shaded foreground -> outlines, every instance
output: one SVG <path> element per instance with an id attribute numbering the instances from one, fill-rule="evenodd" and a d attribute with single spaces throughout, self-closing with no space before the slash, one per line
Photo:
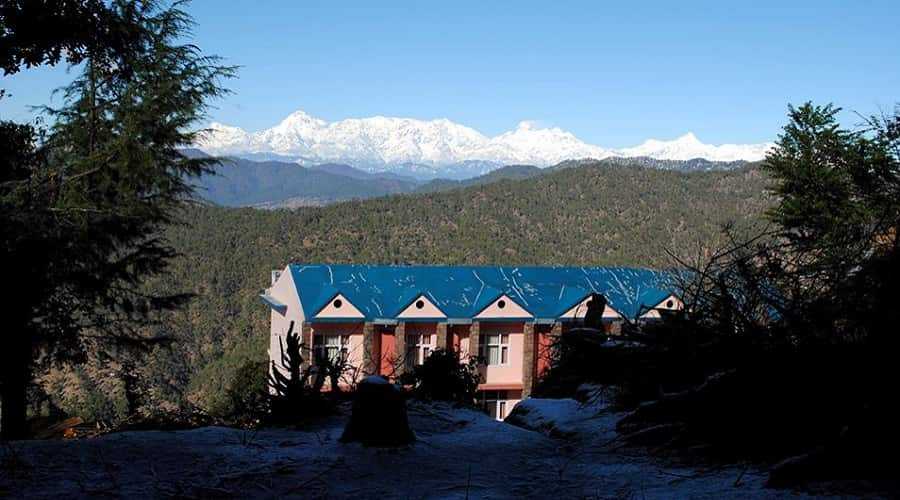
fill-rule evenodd
<path id="1" fill-rule="evenodd" d="M 299 497 L 472 498 L 546 497 L 635 498 L 671 497 L 716 498 L 777 498 L 797 495 L 790 492 L 763 489 L 765 473 L 741 466 L 700 469 L 667 465 L 646 456 L 618 448 L 615 424 L 621 416 L 581 405 L 572 400 L 531 400 L 524 408 L 530 411 L 522 424 L 539 427 L 544 417 L 564 422 L 552 433 L 560 438 L 498 422 L 476 411 L 451 409 L 444 405 L 410 404 L 409 417 L 418 439 L 413 445 L 395 449 L 366 448 L 358 444 L 338 443 L 349 413 L 303 430 L 270 429 L 252 432 L 213 426 L 186 431 L 140 431 L 116 433 L 88 440 L 18 442 L 4 448 L 0 465 L 0 495 L 35 498 L 82 497 L 105 495 L 135 497 L 269 497 L 285 495 Z"/>

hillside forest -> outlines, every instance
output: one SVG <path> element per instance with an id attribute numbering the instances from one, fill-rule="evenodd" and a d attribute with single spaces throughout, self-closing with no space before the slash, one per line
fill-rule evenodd
<path id="1" fill-rule="evenodd" d="M 755 166 L 731 171 L 687 173 L 597 162 L 547 172 L 539 176 L 516 181 L 508 179 L 435 193 L 399 195 L 291 210 L 228 208 L 197 204 L 179 214 L 183 223 L 166 228 L 165 236 L 178 252 L 166 274 L 154 277 L 143 285 L 149 291 L 181 290 L 194 295 L 183 308 L 161 313 L 144 333 L 175 337 L 171 344 L 154 346 L 147 354 L 93 355 L 83 365 L 66 364 L 49 368 L 39 375 L 34 410 L 46 414 L 52 410 L 114 425 L 132 413 L 175 412 L 195 408 L 223 418 L 234 410 L 235 390 L 248 383 L 257 390 L 264 384 L 269 312 L 257 296 L 269 284 L 270 272 L 291 262 L 584 265 L 617 265 L 667 267 L 675 264 L 669 253 L 694 257 L 715 247 L 724 225 L 755 226 L 771 202 L 766 175 Z"/>

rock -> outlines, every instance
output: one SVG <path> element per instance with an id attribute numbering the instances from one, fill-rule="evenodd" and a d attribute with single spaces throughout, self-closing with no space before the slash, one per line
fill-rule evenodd
<path id="1" fill-rule="evenodd" d="M 78 432 L 75 428 L 84 424 L 84 421 L 79 417 L 72 417 L 55 424 L 47 428 L 35 433 L 35 439 L 50 439 L 62 437 L 65 438 L 72 438 L 77 437 Z"/>
<path id="2" fill-rule="evenodd" d="M 414 442 L 415 436 L 409 425 L 405 398 L 398 387 L 389 383 L 383 376 L 368 376 L 360 383 L 355 396 L 350 419 L 340 439 L 341 442 L 360 442 L 367 446 L 389 447 L 405 445 Z"/>

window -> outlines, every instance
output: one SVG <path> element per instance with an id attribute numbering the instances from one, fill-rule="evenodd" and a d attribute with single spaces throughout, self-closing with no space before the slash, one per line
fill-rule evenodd
<path id="1" fill-rule="evenodd" d="M 501 421 L 505 419 L 508 413 L 508 409 L 509 405 L 504 391 L 484 391 L 482 394 L 482 408 L 487 414 L 492 416 L 495 419 Z"/>
<path id="2" fill-rule="evenodd" d="M 434 349 L 434 335 L 430 334 L 408 334 L 406 337 L 406 356 L 405 360 L 407 369 L 410 369 L 417 365 L 422 365 Z"/>
<path id="3" fill-rule="evenodd" d="M 504 365 L 508 364 L 509 350 L 509 334 L 486 334 L 481 336 L 481 344 L 480 348 L 481 354 L 485 361 L 489 365 Z"/>
<path id="4" fill-rule="evenodd" d="M 317 334 L 314 336 L 313 347 L 315 362 L 318 364 L 324 364 L 327 359 L 333 363 L 342 362 L 346 362 L 348 358 L 349 342 L 349 335 L 331 334 Z"/>

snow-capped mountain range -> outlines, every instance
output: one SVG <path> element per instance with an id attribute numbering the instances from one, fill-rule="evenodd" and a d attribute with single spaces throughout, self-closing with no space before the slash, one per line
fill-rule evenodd
<path id="1" fill-rule="evenodd" d="M 691 132 L 670 141 L 650 139 L 635 147 L 622 149 L 610 149 L 585 143 L 571 133 L 555 127 L 550 128 L 540 127 L 533 122 L 523 121 L 513 130 L 494 137 L 488 137 L 469 127 L 444 119 L 426 121 L 414 119 L 379 116 L 330 122 L 313 117 L 301 111 L 296 111 L 272 128 L 256 132 L 248 132 L 240 128 L 216 123 L 211 124 L 196 146 L 207 153 L 255 158 L 280 158 L 304 164 L 339 162 L 372 171 L 398 171 L 456 177 L 478 175 L 504 164 L 528 164 L 544 167 L 568 160 L 588 158 L 599 159 L 610 157 L 646 157 L 665 160 L 686 160 L 701 158 L 712 161 L 755 161 L 763 158 L 771 143 L 740 145 L 736 144 L 710 145 L 702 143 Z"/>

